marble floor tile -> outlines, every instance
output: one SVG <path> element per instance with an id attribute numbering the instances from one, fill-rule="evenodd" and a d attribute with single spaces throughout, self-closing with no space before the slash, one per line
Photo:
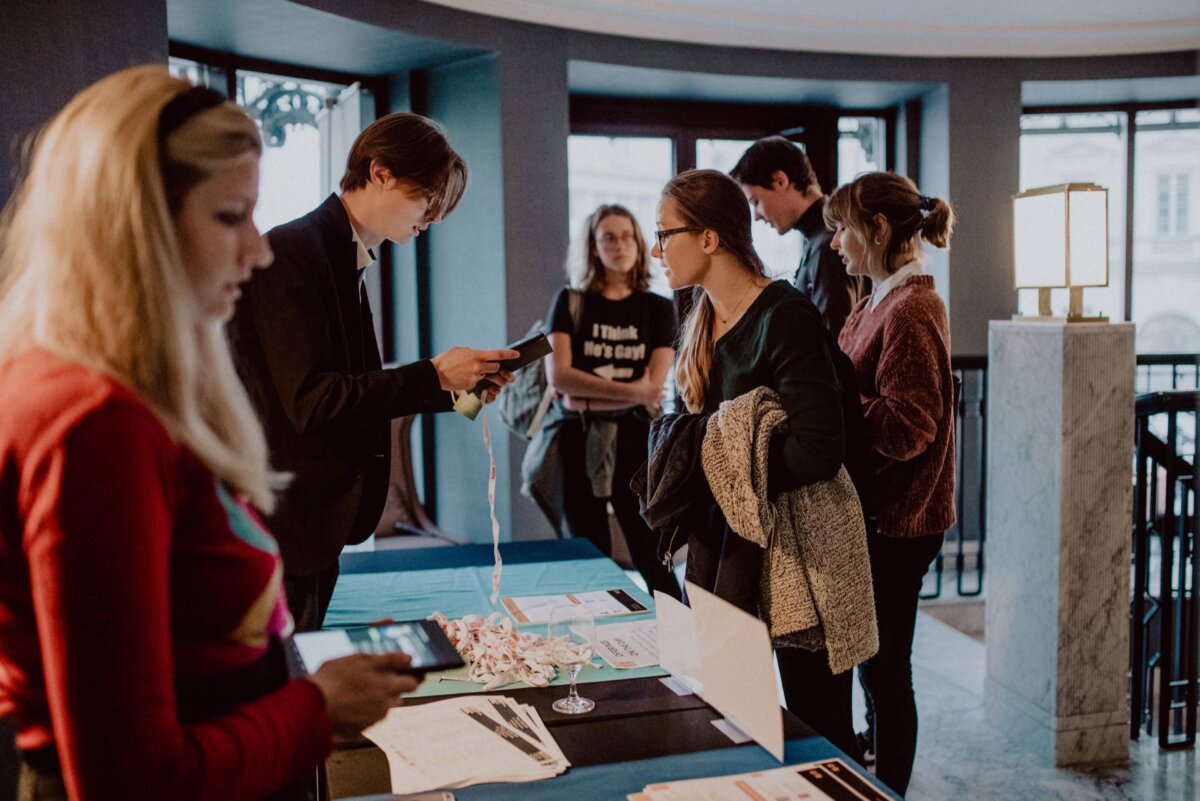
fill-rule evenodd
<path id="1" fill-rule="evenodd" d="M 1060 769 L 1048 766 L 1027 744 L 1013 741 L 989 725 L 983 713 L 984 646 L 926 614 L 919 616 L 914 647 L 914 679 L 921 719 L 917 754 L 913 778 L 907 797 L 909 801 L 1132 801 L 1193 801 L 1200 793 L 1200 768 L 1195 751 L 1162 752 L 1148 735 L 1130 744 L 1130 764 L 1085 769 Z"/>

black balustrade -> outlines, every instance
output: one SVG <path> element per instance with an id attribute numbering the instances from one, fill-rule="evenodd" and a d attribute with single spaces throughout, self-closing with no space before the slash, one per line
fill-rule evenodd
<path id="1" fill-rule="evenodd" d="M 1200 390 L 1174 390 L 1139 395 L 1136 402 L 1135 493 L 1132 530 L 1131 673 L 1130 677 L 1131 737 L 1136 739 L 1143 730 L 1157 737 L 1161 748 L 1195 747 L 1197 722 L 1197 665 L 1200 625 L 1200 559 L 1197 554 L 1196 500 L 1198 485 L 1195 457 L 1196 418 L 1200 405 Z"/>

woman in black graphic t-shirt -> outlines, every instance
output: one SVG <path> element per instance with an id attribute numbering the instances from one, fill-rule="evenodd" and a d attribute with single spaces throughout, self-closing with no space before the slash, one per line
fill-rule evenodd
<path id="1" fill-rule="evenodd" d="M 671 301 L 648 291 L 649 275 L 648 248 L 632 212 L 620 205 L 602 205 L 588 218 L 585 231 L 582 269 L 574 282 L 582 293 L 578 319 L 572 319 L 568 289 L 557 295 L 548 318 L 553 354 L 547 358 L 548 380 L 557 391 L 566 417 L 562 424 L 558 449 L 563 467 L 565 524 L 571 535 L 587 537 L 606 554 L 612 553 L 606 504 L 611 502 L 633 560 L 649 587 L 680 599 L 680 588 L 672 572 L 657 558 L 657 538 L 640 517 L 637 497 L 629 487 L 631 475 L 647 460 L 648 411 L 661 405 L 665 380 L 673 362 L 677 320 Z"/>

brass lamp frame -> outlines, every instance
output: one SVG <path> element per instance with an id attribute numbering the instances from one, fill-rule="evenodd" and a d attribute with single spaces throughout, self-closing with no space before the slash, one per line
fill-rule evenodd
<path id="1" fill-rule="evenodd" d="M 1031 318 L 1017 314 L 1012 316 L 1018 320 L 1036 320 L 1047 321 L 1064 319 L 1053 315 L 1051 303 L 1051 289 L 1067 287 L 1069 291 L 1069 300 L 1067 322 L 1092 322 L 1107 323 L 1110 319 L 1106 316 L 1091 317 L 1083 315 L 1083 291 L 1085 287 L 1071 284 L 1069 223 L 1070 217 L 1070 196 L 1072 191 L 1103 192 L 1105 200 L 1105 221 L 1108 217 L 1108 189 L 1093 183 L 1068 183 L 1037 188 L 1014 194 L 1013 200 L 1040 195 L 1061 194 L 1065 195 L 1065 223 L 1068 227 L 1066 242 L 1065 284 L 1059 287 L 1023 286 L 1016 283 L 1016 274 L 1014 269 L 1014 289 L 1033 288 L 1038 290 L 1038 317 Z M 1107 286 L 1109 271 L 1109 245 L 1107 235 L 1104 242 L 1105 254 L 1105 283 L 1097 286 Z"/>

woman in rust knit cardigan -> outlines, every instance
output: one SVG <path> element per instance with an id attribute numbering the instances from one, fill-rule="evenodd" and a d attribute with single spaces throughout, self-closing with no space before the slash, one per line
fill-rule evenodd
<path id="1" fill-rule="evenodd" d="M 954 215 L 946 201 L 921 195 L 913 181 L 895 174 L 875 172 L 863 175 L 833 192 L 824 209 L 826 224 L 836 232 L 831 246 L 840 253 L 850 275 L 871 277 L 875 291 L 856 305 L 839 336 L 839 344 L 854 363 L 876 464 L 879 496 L 878 514 L 868 530 L 880 643 L 879 653 L 859 667 L 870 713 L 866 747 L 875 751 L 877 777 L 903 796 L 911 776 L 917 733 L 917 713 L 912 685 L 911 655 L 918 596 L 923 576 L 941 548 L 944 532 L 955 520 L 955 437 L 948 315 L 931 277 L 922 273 L 922 241 L 939 248 L 948 247 Z"/>

